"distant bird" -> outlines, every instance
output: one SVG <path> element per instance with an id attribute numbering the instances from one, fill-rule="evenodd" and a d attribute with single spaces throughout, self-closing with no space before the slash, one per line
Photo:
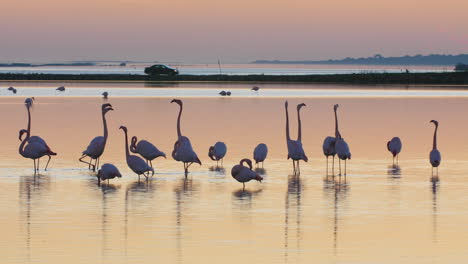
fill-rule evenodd
<path id="1" fill-rule="evenodd" d="M 177 99 L 173 99 L 170 103 L 177 103 L 180 108 L 177 120 L 177 134 L 178 138 L 174 145 L 174 148 L 172 152 L 172 156 L 174 160 L 183 162 L 184 166 L 185 175 L 187 178 L 188 169 L 193 163 L 197 163 L 202 166 L 202 164 L 197 155 L 194 151 L 192 147 L 191 143 L 188 137 L 186 137 L 181 134 L 180 123 L 182 113 L 183 109 L 183 104 L 181 100 Z"/>
<path id="2" fill-rule="evenodd" d="M 65 87 L 63 86 L 61 86 L 55 89 L 58 91 L 63 91 L 61 92 L 65 91 Z"/>
<path id="3" fill-rule="evenodd" d="M 389 141 L 387 143 L 387 147 L 388 151 L 392 153 L 393 159 L 393 164 L 395 164 L 395 156 L 397 160 L 397 165 L 398 163 L 398 158 L 399 154 L 401 151 L 402 147 L 402 143 L 399 137 L 394 137 Z"/>
<path id="4" fill-rule="evenodd" d="M 329 156 L 332 156 L 333 160 L 332 161 L 332 173 L 334 173 L 334 160 L 336 153 L 335 147 L 336 139 L 337 138 L 329 136 L 325 138 L 323 144 L 323 152 L 326 157 L 327 161 L 326 163 L 327 167 L 326 171 L 328 176 L 328 162 Z M 335 112 L 335 132 L 337 129 L 337 125 L 338 127 L 337 121 L 336 110 L 335 108 L 337 107 L 335 104 L 334 108 Z"/>
<path id="5" fill-rule="evenodd" d="M 154 175 L 154 169 L 149 166 L 143 159 L 135 155 L 130 155 L 128 141 L 127 128 L 124 126 L 120 126 L 120 128 L 118 128 L 123 130 L 125 135 L 125 147 L 126 159 L 128 167 L 134 172 L 138 175 L 138 179 L 140 179 L 140 175 L 144 175 L 146 178 L 147 181 L 148 179 L 150 170 L 152 173 L 151 177 L 152 176 Z"/>
<path id="6" fill-rule="evenodd" d="M 107 180 L 109 184 L 109 179 L 113 179 L 113 178 L 117 177 L 121 178 L 122 176 L 117 167 L 112 164 L 106 163 L 101 166 L 101 169 L 99 169 L 97 174 L 98 184 L 99 185 L 101 181 L 103 181 Z"/>
<path id="7" fill-rule="evenodd" d="M 28 118 L 27 129 L 26 131 L 29 136 L 29 138 L 26 143 L 30 144 L 37 143 L 42 145 L 47 149 L 47 153 L 49 153 L 45 155 L 49 158 L 44 169 L 45 170 L 47 170 L 48 165 L 51 159 L 51 155 L 52 156 L 58 155 L 56 153 L 52 151 L 45 141 L 45 140 L 38 136 L 31 136 L 31 119 L 30 106 L 27 104 L 25 104 L 27 109 L 28 114 Z M 20 133 L 20 135 L 19 140 L 22 141 L 22 135 L 25 133 Z M 37 168 L 39 171 L 39 158 Z"/>
<path id="8" fill-rule="evenodd" d="M 441 155 L 438 149 L 437 148 L 437 132 L 439 124 L 438 121 L 434 120 L 431 120 L 430 123 L 434 123 L 435 127 L 433 139 L 433 148 L 430 153 L 430 162 L 432 166 L 432 175 L 434 167 L 437 168 L 437 176 L 438 174 L 438 168 L 441 162 Z"/>
<path id="9" fill-rule="evenodd" d="M 151 143 L 145 140 L 140 140 L 139 142 L 137 136 L 133 136 L 131 140 L 130 151 L 137 154 L 140 154 L 153 169 L 152 160 L 153 160 L 159 157 L 163 157 L 166 158 L 166 153 L 162 152 L 156 147 Z"/>
<path id="10" fill-rule="evenodd" d="M 263 164 L 265 159 L 266 159 L 268 152 L 268 148 L 266 144 L 262 143 L 259 143 L 255 148 L 253 153 L 253 157 L 258 167 L 258 163 L 262 162 L 262 167 L 263 169 Z"/>
<path id="11" fill-rule="evenodd" d="M 94 171 L 99 168 L 99 158 L 104 152 L 108 136 L 108 130 L 107 126 L 106 117 L 105 118 L 106 113 L 113 110 L 112 105 L 107 103 L 108 104 L 102 104 L 101 109 L 102 118 L 103 122 L 104 135 L 95 137 L 89 144 L 86 150 L 82 151 L 82 155 L 79 159 L 79 161 L 88 164 L 88 168 Z M 82 160 L 86 157 L 90 157 L 90 162 Z M 91 163 L 95 160 L 94 164 Z"/>
<path id="12" fill-rule="evenodd" d="M 288 155 L 287 159 L 292 159 L 293 163 L 294 173 L 300 174 L 299 163 L 300 160 L 303 160 L 308 163 L 308 159 L 304 151 L 302 144 L 301 129 L 301 125 L 300 110 L 303 106 L 307 106 L 304 103 L 297 105 L 298 125 L 298 140 L 293 140 L 290 138 L 289 129 L 288 102 L 286 100 L 285 104 L 286 120 L 286 138 L 288 151 Z M 297 163 L 297 170 L 296 167 L 296 161 Z"/>
<path id="13" fill-rule="evenodd" d="M 256 180 L 260 182 L 264 179 L 257 173 L 252 170 L 252 163 L 250 159 L 242 159 L 239 164 L 236 165 L 232 168 L 231 173 L 232 177 L 238 181 L 239 182 L 243 183 L 243 190 L 245 190 L 245 182 L 249 182 L 251 180 Z M 245 162 L 247 163 L 249 167 L 247 167 L 242 164 Z"/>
<path id="14" fill-rule="evenodd" d="M 256 91 L 258 91 L 260 88 L 257 86 L 253 86 L 251 90 Z"/>
<path id="15" fill-rule="evenodd" d="M 34 101 L 34 97 L 30 97 L 32 98 L 26 98 L 25 101 L 25 105 L 29 107 L 30 107 L 32 106 Z"/>
<path id="16" fill-rule="evenodd" d="M 335 136 L 336 140 L 335 145 L 335 149 L 339 159 L 339 172 L 339 176 L 341 176 L 341 162 L 340 160 L 344 160 L 345 164 L 345 170 L 344 175 L 346 178 L 346 160 L 351 159 L 351 154 L 348 145 L 342 137 L 339 131 L 338 125 L 337 110 L 339 106 L 340 105 L 336 104 L 334 106 L 335 117 L 336 121 Z"/>
<path id="17" fill-rule="evenodd" d="M 226 94 L 227 96 L 231 96 L 231 92 L 229 91 L 227 91 Z"/>
<path id="18" fill-rule="evenodd" d="M 33 159 L 34 165 L 34 174 L 39 171 L 39 160 L 37 166 L 36 165 L 36 160 L 37 160 L 44 156 L 56 155 L 57 154 L 52 152 L 45 146 L 47 145 L 42 144 L 39 142 L 35 142 L 27 143 L 30 138 L 30 133 L 25 129 L 23 129 L 19 131 L 19 138 L 21 139 L 24 133 L 26 133 L 26 136 L 22 141 L 19 147 L 19 154 L 24 157 L 26 158 Z"/>
<path id="19" fill-rule="evenodd" d="M 10 87 L 6 90 L 12 91 L 15 95 L 17 93 L 17 89 L 13 87 Z"/>
<path id="20" fill-rule="evenodd" d="M 224 91 L 222 91 L 218 93 L 222 96 L 226 96 L 227 94 L 227 92 L 223 90 Z"/>
<path id="21" fill-rule="evenodd" d="M 106 91 L 102 93 L 102 95 L 104 99 L 108 99 L 108 92 Z"/>
<path id="22" fill-rule="evenodd" d="M 227 147 L 225 143 L 223 142 L 217 142 L 213 145 L 215 146 L 210 146 L 208 155 L 212 160 L 217 161 L 217 167 L 218 165 L 219 160 L 221 160 L 221 166 L 223 165 L 223 161 L 224 157 L 225 156 L 227 151 Z"/>

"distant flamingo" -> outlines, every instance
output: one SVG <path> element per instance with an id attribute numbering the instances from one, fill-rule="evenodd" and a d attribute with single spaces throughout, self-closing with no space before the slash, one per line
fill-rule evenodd
<path id="1" fill-rule="evenodd" d="M 336 139 L 337 138 L 329 136 L 327 137 L 326 137 L 323 143 L 323 152 L 326 157 L 327 160 L 326 165 L 327 163 L 327 167 L 326 171 L 328 176 L 328 162 L 329 156 L 332 156 L 333 160 L 332 161 L 332 174 L 334 171 L 334 160 L 336 153 L 335 147 Z M 335 115 L 335 130 L 337 129 L 337 125 L 336 114 Z M 334 109 L 337 107 L 335 104 Z"/>
<path id="2" fill-rule="evenodd" d="M 243 190 L 245 190 L 245 182 L 249 182 L 251 180 L 256 180 L 260 182 L 264 179 L 257 173 L 253 171 L 252 170 L 252 163 L 250 159 L 242 159 L 239 164 L 236 165 L 232 168 L 231 173 L 232 177 L 238 181 L 239 182 L 243 183 Z M 243 163 L 245 162 L 247 163 L 249 167 L 244 166 Z"/>
<path id="3" fill-rule="evenodd" d="M 36 159 L 40 159 L 42 157 L 46 155 L 56 155 L 56 153 L 51 152 L 45 145 L 38 142 L 34 142 L 26 144 L 30 138 L 30 134 L 27 130 L 23 129 L 19 131 L 19 138 L 21 139 L 23 134 L 26 133 L 26 136 L 22 141 L 19 147 L 19 154 L 24 157 L 26 158 L 33 159 L 34 165 L 34 174 L 39 171 L 39 160 L 37 166 L 36 165 Z"/>
<path id="4" fill-rule="evenodd" d="M 109 179 L 113 179 L 113 178 L 117 177 L 121 178 L 122 176 L 117 167 L 112 164 L 106 163 L 102 165 L 97 174 L 98 184 L 99 185 L 102 179 L 102 181 L 103 181 L 107 180 L 109 184 Z"/>
<path id="5" fill-rule="evenodd" d="M 299 173 L 300 175 L 299 162 L 300 160 L 309 161 L 304 151 L 302 144 L 301 130 L 301 126 L 300 109 L 306 104 L 302 103 L 297 106 L 298 124 L 298 140 L 293 140 L 290 138 L 289 129 L 288 103 L 286 100 L 285 104 L 286 120 L 286 137 L 288 152 L 288 159 L 292 158 L 293 162 L 294 173 Z M 296 161 L 297 163 L 297 170 L 296 167 Z"/>
<path id="6" fill-rule="evenodd" d="M 45 170 L 47 170 L 48 165 L 51 159 L 51 156 L 58 155 L 54 152 L 53 152 L 45 141 L 45 140 L 38 136 L 33 136 L 29 136 L 29 138 L 27 141 L 28 144 L 36 143 L 44 145 L 46 149 L 47 149 L 49 154 L 45 154 L 49 158 L 44 169 Z M 27 131 L 29 135 L 31 135 L 31 122 L 30 105 L 26 104 L 26 106 L 28 114 L 28 118 Z M 19 140 L 22 141 L 22 135 L 25 133 L 21 134 L 20 132 L 20 135 Z M 39 171 L 39 158 L 38 160 L 37 168 Z"/>
<path id="7" fill-rule="evenodd" d="M 347 159 L 351 159 L 351 154 L 348 145 L 342 137 L 339 131 L 338 125 L 337 110 L 339 106 L 338 104 L 335 104 L 334 108 L 335 116 L 335 136 L 336 140 L 335 145 L 335 149 L 339 159 L 339 176 L 341 176 L 341 164 L 340 160 L 344 160 L 345 164 L 345 170 L 344 175 L 346 178 L 346 161 Z"/>
<path id="8" fill-rule="evenodd" d="M 108 92 L 106 91 L 102 93 L 102 95 L 104 99 L 108 99 Z"/>
<path id="9" fill-rule="evenodd" d="M 143 175 L 147 178 L 145 179 L 148 180 L 150 170 L 152 173 L 151 177 L 152 176 L 154 175 L 154 169 L 149 166 L 143 159 L 135 155 L 130 155 L 128 141 L 127 128 L 124 126 L 120 126 L 120 128 L 118 128 L 123 130 L 125 135 L 125 149 L 127 165 L 128 165 L 130 169 L 138 175 L 138 179 L 140 179 L 140 175 L 144 174 Z"/>
<path id="10" fill-rule="evenodd" d="M 433 139 L 433 148 L 430 153 L 430 162 L 432 166 L 432 173 L 433 175 L 434 166 L 437 170 L 437 176 L 438 174 L 438 168 L 441 162 L 441 155 L 438 149 L 437 148 L 437 132 L 439 124 L 438 121 L 434 120 L 431 120 L 430 123 L 434 123 L 435 127 Z"/>
<path id="11" fill-rule="evenodd" d="M 268 152 L 268 148 L 266 144 L 262 143 L 259 143 L 254 150 L 253 157 L 258 167 L 258 163 L 262 162 L 262 167 L 263 169 L 263 164 L 265 159 L 266 159 Z"/>
<path id="12" fill-rule="evenodd" d="M 180 108 L 177 120 L 177 132 L 178 140 L 175 142 L 173 151 L 172 156 L 174 160 L 183 162 L 184 166 L 185 175 L 187 178 L 188 169 L 191 164 L 195 163 L 202 164 L 193 149 L 190 141 L 188 137 L 182 136 L 180 126 L 180 122 L 183 109 L 183 104 L 181 100 L 177 99 L 173 99 L 170 103 L 177 103 Z"/>
<path id="13" fill-rule="evenodd" d="M 61 86 L 55 89 L 58 91 L 62 91 L 61 92 L 65 91 L 65 87 L 63 86 Z"/>
<path id="14" fill-rule="evenodd" d="M 17 93 L 17 89 L 13 87 L 10 87 L 6 90 L 12 91 L 15 95 Z"/>
<path id="15" fill-rule="evenodd" d="M 257 86 L 253 86 L 251 90 L 256 91 L 258 91 L 260 88 Z"/>
<path id="16" fill-rule="evenodd" d="M 138 143 L 138 138 L 134 135 L 131 140 L 131 144 L 130 149 L 131 152 L 139 154 L 145 159 L 148 164 L 148 161 L 150 165 L 153 169 L 152 160 L 153 160 L 159 157 L 163 157 L 166 158 L 166 153 L 162 152 L 156 147 L 151 143 L 145 140 L 140 140 Z"/>
<path id="17" fill-rule="evenodd" d="M 398 164 L 398 158 L 399 154 L 401 151 L 402 147 L 402 143 L 399 137 L 394 137 L 389 141 L 387 143 L 387 147 L 388 151 L 392 153 L 393 159 L 393 164 L 395 164 L 395 156 Z"/>
<path id="18" fill-rule="evenodd" d="M 30 107 L 32 106 L 34 101 L 34 97 L 30 97 L 32 98 L 26 98 L 25 101 L 25 105 L 29 107 Z"/>
<path id="19" fill-rule="evenodd" d="M 217 167 L 218 165 L 219 160 L 221 160 L 221 167 L 223 164 L 223 159 L 227 152 L 227 147 L 225 143 L 223 142 L 216 142 L 214 145 L 209 148 L 209 152 L 208 155 L 212 160 L 217 161 Z"/>
<path id="20" fill-rule="evenodd" d="M 79 159 L 79 161 L 88 164 L 89 170 L 92 166 L 93 171 L 99 168 L 99 158 L 103 153 L 105 149 L 106 141 L 107 143 L 108 133 L 107 124 L 105 116 L 107 112 L 113 110 L 112 105 L 110 104 L 102 104 L 101 111 L 103 122 L 104 131 L 104 135 L 95 137 L 89 144 L 86 150 L 82 151 L 82 155 Z M 89 162 L 82 160 L 86 157 L 90 157 L 90 161 Z M 92 162 L 94 159 L 96 163 L 92 164 Z"/>

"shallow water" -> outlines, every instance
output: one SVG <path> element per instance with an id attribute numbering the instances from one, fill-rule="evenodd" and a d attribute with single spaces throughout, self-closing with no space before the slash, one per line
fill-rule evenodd
<path id="1" fill-rule="evenodd" d="M 465 227 L 468 220 L 466 194 L 468 190 L 468 143 L 466 139 L 468 98 L 452 96 L 424 97 L 425 89 L 420 95 L 386 97 L 350 96 L 344 91 L 334 91 L 338 96 L 324 97 L 314 93 L 297 96 L 209 98 L 209 96 L 183 99 L 182 133 L 188 136 L 202 161 L 203 166 L 193 165 L 186 180 L 181 165 L 170 158 L 155 160 L 156 175 L 147 183 L 141 180 L 126 167 L 122 131 L 117 127 L 127 125 L 129 133 L 151 141 L 169 156 L 176 137 L 176 121 L 178 107 L 170 102 L 169 96 L 137 97 L 114 96 L 109 99 L 115 110 L 108 113 L 109 139 L 100 163 L 111 162 L 119 168 L 124 177 L 98 187 L 94 174 L 78 161 L 80 153 L 94 136 L 103 135 L 99 106 L 104 101 L 99 97 L 37 96 L 32 112 L 32 134 L 42 136 L 59 155 L 52 159 L 49 171 L 32 176 L 32 162 L 18 155 L 18 131 L 26 126 L 26 112 L 22 96 L 0 98 L 0 110 L 3 120 L 0 155 L 0 226 L 3 237 L 0 241 L 2 260 L 6 263 L 51 263 L 67 261 L 71 263 L 136 263 L 154 261 L 165 263 L 197 263 L 201 262 L 304 263 L 444 263 L 465 262 L 467 254 L 468 231 Z M 321 146 L 324 138 L 334 132 L 333 107 L 335 103 L 339 104 L 340 131 L 350 146 L 353 158 L 347 163 L 348 175 L 346 180 L 326 176 L 326 165 Z M 289 99 L 292 136 L 296 135 L 295 105 L 304 101 L 307 105 L 302 111 L 303 143 L 310 162 L 301 164 L 301 176 L 292 176 L 292 163 L 286 160 L 284 99 Z M 242 158 L 251 157 L 253 149 L 260 142 L 267 143 L 269 150 L 262 183 L 249 182 L 242 193 L 242 185 L 231 178 L 230 169 Z M 432 145 L 433 125 L 428 122 L 436 118 L 440 123 L 438 145 L 443 157 L 438 179 L 432 178 L 428 157 Z M 216 163 L 207 158 L 208 148 L 218 140 L 226 142 L 228 149 L 223 171 L 212 170 Z M 403 150 L 399 160 L 399 167 L 393 168 L 391 156 L 386 149 L 386 143 L 392 136 L 400 136 L 403 142 Z"/>

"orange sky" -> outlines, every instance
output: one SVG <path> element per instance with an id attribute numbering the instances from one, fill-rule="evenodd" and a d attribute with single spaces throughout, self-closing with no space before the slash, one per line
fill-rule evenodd
<path id="1" fill-rule="evenodd" d="M 194 62 L 213 63 L 219 58 L 225 62 L 247 62 L 257 59 L 321 59 L 366 56 L 380 53 L 386 56 L 413 54 L 444 53 L 467 53 L 468 33 L 466 15 L 468 4 L 467 0 L 425 1 L 420 0 L 406 1 L 402 0 L 386 1 L 357 0 L 353 1 L 267 0 L 174 0 L 170 1 L 140 0 L 66 0 L 18 0 L 2 2 L 0 21 L 0 61 L 116 60 L 154 60 L 189 63 Z"/>

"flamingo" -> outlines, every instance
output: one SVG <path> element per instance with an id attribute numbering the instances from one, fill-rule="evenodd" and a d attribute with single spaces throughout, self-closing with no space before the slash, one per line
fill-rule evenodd
<path id="1" fill-rule="evenodd" d="M 63 86 L 61 86 L 55 89 L 58 91 L 62 91 L 61 92 L 65 91 L 65 87 Z"/>
<path id="2" fill-rule="evenodd" d="M 232 168 L 231 173 L 232 177 L 238 181 L 239 182 L 243 183 L 243 190 L 245 190 L 245 182 L 249 182 L 251 180 L 256 180 L 260 182 L 264 179 L 257 173 L 252 170 L 252 163 L 250 159 L 242 159 L 239 164 L 236 165 Z M 247 163 L 249 167 L 247 167 L 242 164 L 245 162 Z"/>
<path id="3" fill-rule="evenodd" d="M 335 148 L 336 154 L 338 155 L 339 161 L 339 175 L 341 178 L 341 161 L 339 160 L 344 160 L 345 164 L 345 170 L 344 175 L 346 178 L 346 161 L 347 159 L 351 159 L 351 154 L 348 145 L 345 141 L 341 136 L 339 132 L 338 125 L 337 110 L 339 106 L 340 105 L 336 104 L 334 105 L 335 119 L 335 139 L 336 137 Z"/>
<path id="4" fill-rule="evenodd" d="M 103 153 L 105 149 L 106 141 L 107 143 L 108 133 L 107 124 L 105 116 L 107 112 L 113 110 L 112 105 L 107 103 L 108 104 L 102 104 L 102 115 L 104 131 L 104 135 L 95 137 L 89 144 L 86 150 L 82 151 L 82 155 L 79 159 L 79 161 L 88 164 L 89 170 L 92 166 L 94 172 L 99 166 L 99 158 Z M 89 162 L 82 160 L 86 157 L 91 157 Z M 92 164 L 92 162 L 94 159 L 96 163 Z"/>
<path id="5" fill-rule="evenodd" d="M 299 160 L 303 160 L 308 163 L 308 159 L 305 153 L 302 145 L 301 128 L 300 109 L 306 104 L 302 103 L 297 105 L 298 123 L 298 139 L 293 141 L 290 137 L 289 130 L 288 104 L 286 100 L 285 104 L 286 118 L 286 137 L 288 152 L 288 159 L 293 159 L 293 166 L 295 174 L 296 172 L 296 167 L 295 162 L 297 162 L 297 172 L 300 173 L 299 164 Z"/>
<path id="6" fill-rule="evenodd" d="M 54 152 L 53 152 L 45 141 L 45 140 L 38 136 L 30 136 L 29 138 L 27 141 L 28 144 L 35 143 L 41 144 L 44 145 L 47 150 L 49 154 L 47 154 L 45 155 L 49 158 L 47 162 L 44 170 L 47 170 L 48 165 L 51 159 L 51 156 L 58 155 Z M 26 106 L 28 114 L 28 118 L 27 131 L 29 135 L 31 134 L 31 122 L 30 105 L 26 104 Z M 19 140 L 22 141 L 22 136 L 24 133 L 20 134 Z M 39 158 L 37 168 L 39 169 Z"/>
<path id="7" fill-rule="evenodd" d="M 33 97 L 29 98 L 26 98 L 25 101 L 25 105 L 29 107 L 31 107 L 33 104 L 35 98 Z"/>
<path id="8" fill-rule="evenodd" d="M 148 161 L 150 165 L 153 169 L 152 160 L 153 160 L 157 158 L 162 156 L 162 157 L 166 158 L 166 154 L 157 149 L 153 144 L 145 140 L 140 140 L 137 144 L 138 138 L 134 135 L 131 140 L 130 150 L 131 152 L 140 154 L 146 161 L 148 164 Z"/>
<path id="9" fill-rule="evenodd" d="M 19 131 L 19 138 L 21 139 L 23 134 L 26 133 L 26 136 L 22 141 L 19 147 L 19 154 L 24 157 L 27 158 L 33 159 L 34 165 L 34 174 L 39 171 L 39 160 L 37 166 L 36 165 L 36 159 L 39 159 L 47 154 L 50 158 L 50 155 L 55 155 L 57 154 L 52 152 L 45 145 L 38 142 L 34 142 L 28 143 L 29 138 L 30 140 L 30 134 L 28 130 L 24 129 L 23 129 Z M 26 145 L 27 142 L 28 144 Z"/>
<path id="10" fill-rule="evenodd" d="M 221 166 L 223 165 L 223 161 L 224 157 L 225 156 L 227 151 L 227 147 L 225 143 L 223 142 L 217 142 L 213 145 L 215 146 L 210 146 L 208 155 L 212 160 L 217 161 L 217 167 L 218 165 L 219 160 L 221 160 Z"/>
<path id="11" fill-rule="evenodd" d="M 187 177 L 188 169 L 193 163 L 197 163 L 202 166 L 202 164 L 197 155 L 194 151 L 192 147 L 191 143 L 188 137 L 182 136 L 180 126 L 180 121 L 183 109 L 183 104 L 181 100 L 177 99 L 173 99 L 170 103 L 177 103 L 180 108 L 177 120 L 177 132 L 178 140 L 175 142 L 173 151 L 171 156 L 177 161 L 182 161 L 184 165 L 185 176 Z"/>
<path id="12" fill-rule="evenodd" d="M 268 148 L 266 144 L 262 143 L 259 143 L 255 148 L 253 153 L 253 157 L 258 167 L 258 163 L 262 162 L 262 167 L 263 169 L 263 164 L 265 159 L 266 159 L 268 152 Z"/>
<path id="13" fill-rule="evenodd" d="M 227 92 L 223 90 L 224 91 L 222 91 L 218 93 L 222 96 L 226 96 L 227 94 Z"/>
<path id="14" fill-rule="evenodd" d="M 15 95 L 17 93 L 17 89 L 13 87 L 10 87 L 6 90 L 12 91 Z"/>
<path id="15" fill-rule="evenodd" d="M 102 93 L 103 99 L 108 99 L 108 92 L 106 91 Z"/>
<path id="16" fill-rule="evenodd" d="M 437 132 L 439 123 L 435 120 L 431 120 L 430 123 L 434 123 L 435 127 L 433 139 L 433 148 L 430 153 L 430 162 L 432 166 L 432 175 L 434 167 L 437 169 L 437 176 L 438 174 L 438 168 L 441 162 L 441 155 L 438 149 L 437 148 Z"/>
<path id="17" fill-rule="evenodd" d="M 402 143 L 399 137 L 394 137 L 389 141 L 387 143 L 387 147 L 388 151 L 392 153 L 393 157 L 393 164 L 395 164 L 395 156 L 397 160 L 397 165 L 398 163 L 398 158 L 399 154 L 401 151 L 402 147 Z"/>
<path id="18" fill-rule="evenodd" d="M 98 170 L 97 177 L 98 181 L 98 185 L 100 184 L 101 180 L 103 181 L 107 180 L 109 184 L 109 179 L 113 179 L 113 178 L 117 177 L 121 178 L 122 176 L 117 167 L 112 164 L 106 163 L 101 166 L 101 169 Z"/>
<path id="19" fill-rule="evenodd" d="M 260 88 L 257 86 L 253 86 L 251 90 L 256 91 L 258 91 Z"/>
<path id="20" fill-rule="evenodd" d="M 146 178 L 147 181 L 148 179 L 150 170 L 152 173 L 151 177 L 152 176 L 154 175 L 154 169 L 147 164 L 143 159 L 135 155 L 130 155 L 128 143 L 128 137 L 127 133 L 128 131 L 126 127 L 121 125 L 119 129 L 123 129 L 125 136 L 125 144 L 126 160 L 127 164 L 131 170 L 137 174 L 139 180 L 142 173 Z"/>

